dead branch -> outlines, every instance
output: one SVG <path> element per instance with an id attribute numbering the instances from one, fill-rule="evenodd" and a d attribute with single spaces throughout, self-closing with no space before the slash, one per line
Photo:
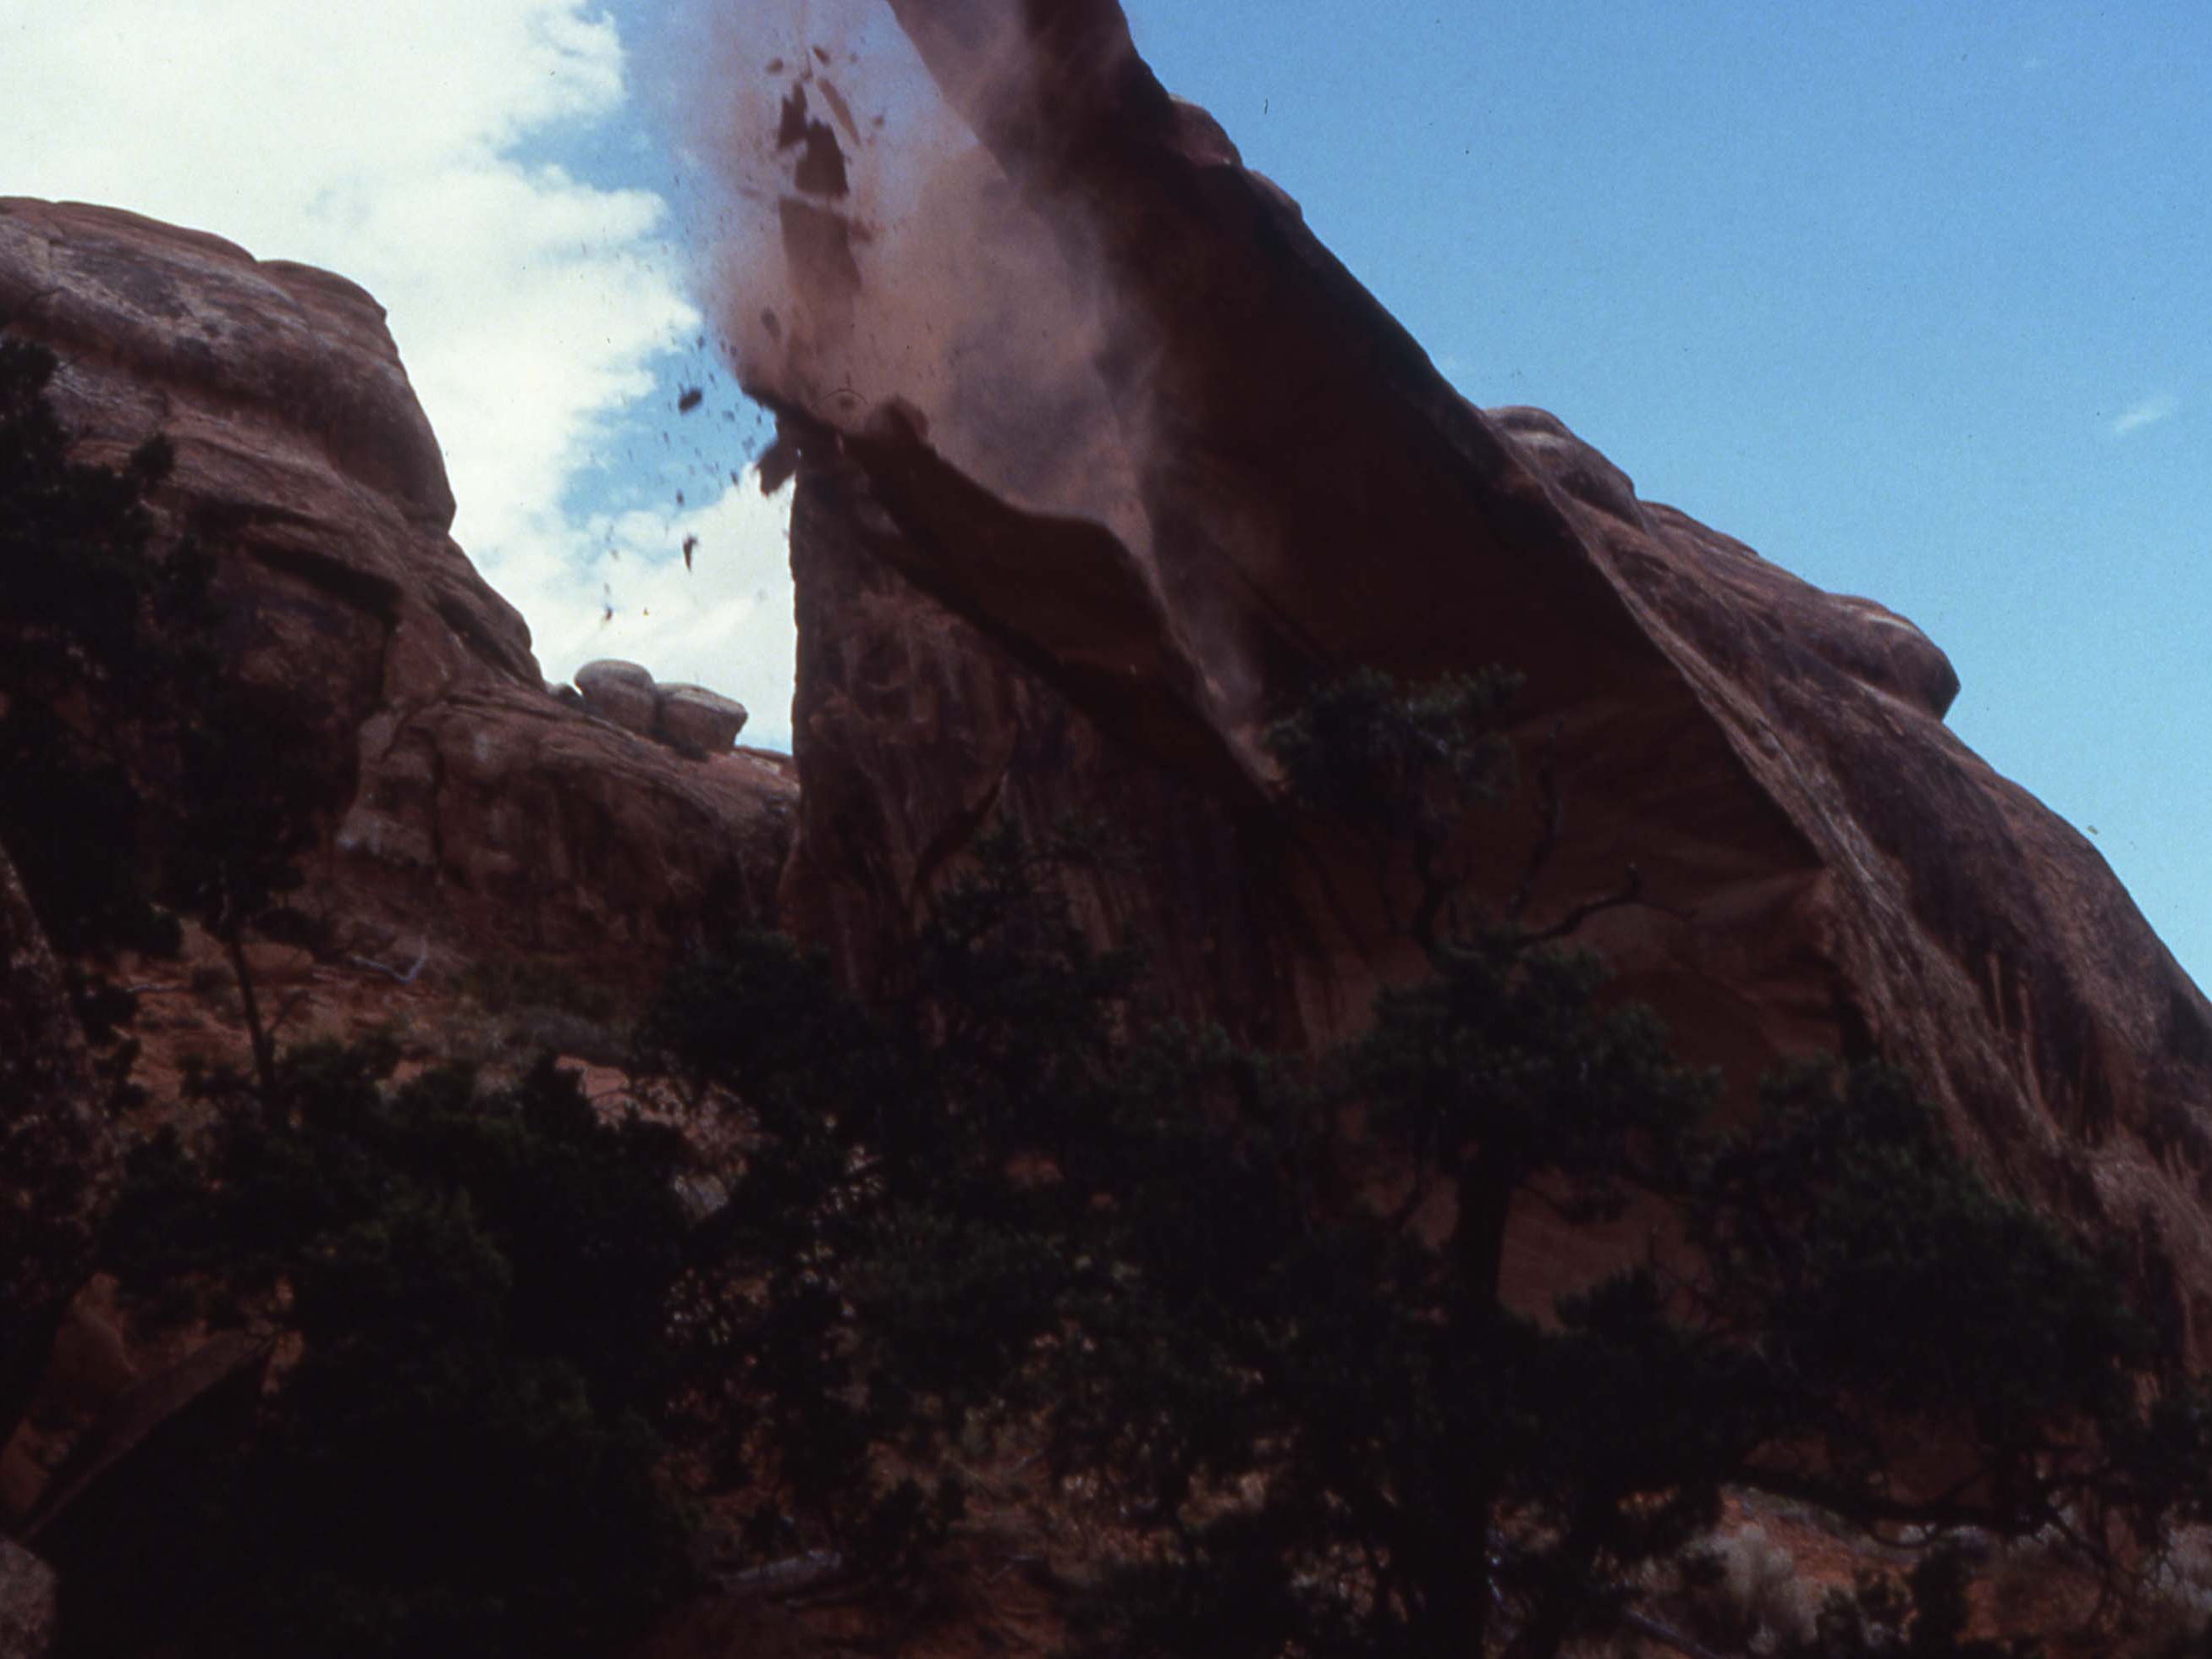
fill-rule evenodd
<path id="1" fill-rule="evenodd" d="M 360 955 L 350 956 L 348 960 L 353 964 L 386 975 L 401 985 L 411 985 L 428 960 L 427 934 L 421 942 L 416 957 L 404 972 L 381 962 Z"/>
<path id="2" fill-rule="evenodd" d="M 1643 878 L 1636 865 L 1628 866 L 1623 887 L 1614 894 L 1578 905 L 1554 926 L 1528 936 L 1533 942 L 1548 942 L 1571 936 L 1592 917 L 1608 910 L 1642 902 Z"/>
<path id="3" fill-rule="evenodd" d="M 1560 842 L 1563 827 L 1563 805 L 1557 781 L 1557 753 L 1565 723 L 1556 722 L 1544 746 L 1537 770 L 1539 836 L 1531 850 L 1530 860 L 1507 908 L 1508 919 L 1517 923 L 1534 896 L 1537 884 Z"/>

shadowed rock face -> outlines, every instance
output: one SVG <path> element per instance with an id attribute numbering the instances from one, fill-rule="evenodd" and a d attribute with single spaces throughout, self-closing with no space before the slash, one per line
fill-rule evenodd
<path id="1" fill-rule="evenodd" d="M 80 459 L 115 464 L 157 432 L 173 444 L 177 465 L 152 502 L 172 531 L 197 528 L 216 555 L 227 649 L 242 680 L 274 690 L 313 728 L 335 805 L 313 879 L 318 895 L 358 930 L 357 950 L 412 949 L 420 933 L 433 960 L 517 948 L 581 953 L 646 974 L 710 890 L 740 896 L 749 915 L 772 902 L 795 789 L 779 762 L 741 750 L 699 759 L 641 740 L 546 693 L 521 617 L 484 582 L 448 534 L 454 508 L 440 451 L 374 299 L 343 278 L 292 264 L 258 260 L 228 241 L 104 208 L 0 198 L 0 319 L 61 359 L 52 396 Z"/>
<path id="2" fill-rule="evenodd" d="M 476 960 L 515 953 L 588 957 L 595 971 L 648 989 L 674 943 L 696 932 L 711 908 L 730 921 L 764 921 L 770 915 L 795 814 L 797 784 L 787 758 L 744 749 L 697 758 L 580 713 L 541 692 L 494 680 L 458 689 L 432 702 L 382 710 L 363 725 L 363 785 L 336 839 L 348 887 L 396 933 L 395 951 L 421 937 Z"/>
<path id="3" fill-rule="evenodd" d="M 1237 804 L 1103 726 L 1010 646 L 912 585 L 898 564 L 915 551 L 886 518 L 857 465 L 817 458 L 799 471 L 793 520 L 799 649 L 796 746 L 802 779 L 801 830 L 782 884 L 787 923 L 824 945 L 854 984 L 874 990 L 936 883 L 994 819 L 1012 819 L 1042 845 L 1070 812 L 1111 827 L 1115 862 L 1072 865 L 1065 874 L 1075 912 L 1099 939 L 1141 939 L 1182 1000 L 1257 1032 L 1275 1032 L 1288 996 L 1273 946 L 1300 919 L 1285 908 L 1266 850 L 1284 842 L 1258 797 Z"/>
<path id="4" fill-rule="evenodd" d="M 1527 676 L 1516 734 L 1528 778 L 1518 799 L 1468 828 L 1468 847 L 1497 901 L 1516 890 L 1536 838 L 1539 770 L 1555 779 L 1565 831 L 1526 916 L 1540 927 L 1620 889 L 1632 865 L 1645 902 L 1602 912 L 1578 933 L 1670 1020 L 1689 1055 L 1724 1064 L 1741 1085 L 1779 1057 L 1820 1049 L 1878 1050 L 1906 1065 L 1991 1170 L 2060 1210 L 2134 1237 L 2169 1319 L 2202 1350 L 2212 1334 L 2212 1139 L 2199 1110 L 2212 1081 L 2212 1013 L 2087 842 L 1960 744 L 1942 723 L 1957 683 L 1942 653 L 1910 623 L 1872 602 L 1822 593 L 1675 510 L 1640 501 L 1626 475 L 1542 410 L 1472 407 L 1203 115 L 1170 99 L 1135 54 L 1113 0 L 1019 9 L 958 0 L 892 0 L 930 75 L 1103 301 L 1098 374 L 1134 465 L 1144 550 L 1097 521 L 1020 507 L 954 468 L 903 404 L 859 409 L 759 372 L 800 469 L 793 542 L 802 631 L 796 750 L 806 795 L 786 899 L 861 981 L 996 805 L 1037 830 L 1064 810 L 1104 817 L 1148 855 L 1185 858 L 1189 884 L 1172 896 L 1143 872 L 1076 876 L 1079 908 L 1167 944 L 1166 979 L 1182 1000 L 1291 1042 L 1321 1043 L 1358 1024 L 1374 984 L 1413 968 L 1389 922 L 1404 909 L 1347 851 L 1274 808 L 1261 726 L 1314 680 L 1364 664 L 1418 678 L 1498 661 Z M 864 285 L 836 296 L 865 333 L 872 297 Z"/>
<path id="5" fill-rule="evenodd" d="M 582 665 L 574 676 L 575 691 L 586 712 L 637 733 L 704 754 L 719 754 L 730 749 L 749 718 L 745 708 L 735 701 L 695 684 L 658 684 L 650 672 L 636 664 L 614 659 L 601 659 Z"/>

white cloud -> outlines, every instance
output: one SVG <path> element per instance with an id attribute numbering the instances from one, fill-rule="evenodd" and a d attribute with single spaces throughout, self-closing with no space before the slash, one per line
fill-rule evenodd
<path id="1" fill-rule="evenodd" d="M 319 264 L 360 282 L 384 303 L 409 373 L 443 445 L 459 506 L 455 535 L 490 581 L 525 611 L 550 677 L 573 670 L 572 646 L 599 628 L 606 522 L 584 518 L 563 496 L 623 408 L 653 391 L 655 359 L 702 325 L 684 286 L 668 205 L 651 190 L 602 188 L 514 154 L 519 143 L 629 118 L 623 48 L 612 21 L 586 0 L 386 0 L 368 6 L 310 7 L 278 0 L 29 0 L 0 31 L 0 191 L 109 203 L 228 237 L 260 256 Z M 665 678 L 696 678 L 752 702 L 763 738 L 787 693 L 790 644 L 761 637 L 759 587 L 715 586 L 709 563 L 692 587 L 623 610 L 622 649 Z M 782 507 L 724 503 L 700 530 L 702 547 L 773 544 L 781 573 Z M 729 684 L 739 675 L 704 654 L 714 641 L 757 646 L 785 665 L 787 683 L 771 696 Z M 712 592 L 731 614 L 708 616 L 699 596 Z"/>
<path id="2" fill-rule="evenodd" d="M 2123 412 L 2110 426 L 2110 434 L 2116 437 L 2124 436 L 2170 417 L 2179 411 L 2181 401 L 2172 393 L 2160 393 L 2142 399 Z"/>
<path id="3" fill-rule="evenodd" d="M 750 714 L 743 741 L 787 750 L 795 647 L 787 542 L 789 491 L 775 500 L 763 499 L 752 474 L 723 487 L 714 501 L 667 514 L 638 511 L 593 520 L 590 527 L 599 551 L 585 573 L 593 602 L 586 614 L 568 605 L 542 607 L 552 625 L 535 628 L 537 652 L 549 679 L 565 682 L 584 662 L 607 656 L 642 662 L 663 682 L 697 682 L 744 702 Z M 568 570 L 518 567 L 507 596 L 534 618 L 533 599 L 544 586 L 568 588 L 575 580 Z M 681 554 L 686 538 L 696 538 L 689 568 Z"/>

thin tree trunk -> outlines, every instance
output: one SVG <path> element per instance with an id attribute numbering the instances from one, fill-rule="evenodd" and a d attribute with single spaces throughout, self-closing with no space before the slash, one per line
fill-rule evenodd
<path id="1" fill-rule="evenodd" d="M 12 863 L 0 848 L 0 1440 L 13 1429 L 39 1382 L 58 1321 L 89 1270 L 91 1232 L 119 1168 L 119 1145 L 97 1106 L 94 1068 L 61 972 Z"/>
<path id="2" fill-rule="evenodd" d="M 234 923 L 225 929 L 224 944 L 240 994 L 243 1017 L 246 1024 L 258 1087 L 264 1105 L 273 1104 L 277 1095 L 274 1040 L 261 1015 L 252 969 L 246 955 L 241 928 Z"/>
<path id="3" fill-rule="evenodd" d="M 1486 1653 L 1497 1594 L 1495 1565 L 1491 1546 L 1499 1494 L 1498 1474 L 1493 1465 L 1469 1471 L 1465 1504 L 1453 1505 L 1457 1559 L 1430 1563 L 1429 1581 L 1441 1589 L 1431 1607 L 1425 1652 L 1479 1657 Z M 1480 1309 L 1484 1328 L 1478 1334 L 1479 1350 L 1495 1354 L 1504 1321 L 1501 1292 L 1504 1238 L 1516 1183 L 1504 1173 L 1478 1164 L 1458 1172 L 1457 1216 L 1445 1250 L 1470 1308 Z"/>

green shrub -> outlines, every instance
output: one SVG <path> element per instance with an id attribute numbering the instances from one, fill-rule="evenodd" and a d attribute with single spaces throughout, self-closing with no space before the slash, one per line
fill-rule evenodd
<path id="1" fill-rule="evenodd" d="M 175 1494 L 176 1511 L 142 1514 L 93 1571 L 71 1576 L 68 1627 L 76 1652 L 126 1651 L 158 1636 L 189 1652 L 584 1654 L 632 1632 L 691 1580 L 689 1516 L 663 1478 L 669 1401 L 684 1385 L 675 1311 L 688 1269 L 691 1225 L 674 1188 L 685 1152 L 667 1127 L 601 1120 L 568 1074 L 543 1064 L 512 1087 L 484 1091 L 464 1070 L 436 1071 L 395 1086 L 390 1046 L 309 1048 L 285 1057 L 278 1100 L 234 1099 L 204 1152 L 168 1135 L 141 1150 L 108 1236 L 107 1260 L 126 1290 L 159 1292 L 149 1312 L 268 1328 L 298 1343 L 237 1457 Z"/>

